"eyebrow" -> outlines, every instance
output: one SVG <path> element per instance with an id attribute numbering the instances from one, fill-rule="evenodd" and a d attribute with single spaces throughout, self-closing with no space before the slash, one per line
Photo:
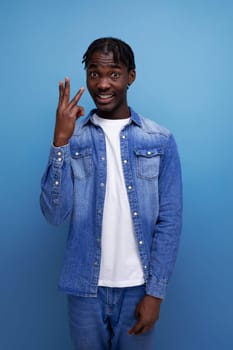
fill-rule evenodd
<path id="1" fill-rule="evenodd" d="M 122 65 L 115 63 L 113 64 L 107 64 L 108 67 L 114 68 L 118 68 L 118 69 L 122 68 Z M 89 69 L 92 68 L 98 68 L 100 65 L 101 67 L 101 65 L 94 63 L 90 63 L 92 64 L 89 64 L 87 68 Z"/>

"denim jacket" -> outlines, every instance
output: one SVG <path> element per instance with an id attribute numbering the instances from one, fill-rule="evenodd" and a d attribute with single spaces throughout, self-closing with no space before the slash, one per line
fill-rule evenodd
<path id="1" fill-rule="evenodd" d="M 182 187 L 180 161 L 175 142 L 170 132 L 153 121 L 140 116 L 131 109 L 131 116 L 130 121 L 122 130 L 120 134 L 120 144 L 122 165 L 138 250 L 144 273 L 147 294 L 161 298 L 165 297 L 167 283 L 173 269 L 177 253 L 181 228 L 182 208 Z M 59 225 L 71 214 L 69 231 L 63 268 L 60 279 L 59 288 L 65 292 L 81 296 L 97 296 L 97 291 L 101 257 L 101 230 L 105 195 L 106 173 L 106 148 L 103 130 L 92 122 L 92 110 L 88 116 L 77 123 L 74 133 L 68 145 L 60 147 L 52 146 L 46 171 L 42 178 L 41 207 L 43 214 L 50 223 Z"/>

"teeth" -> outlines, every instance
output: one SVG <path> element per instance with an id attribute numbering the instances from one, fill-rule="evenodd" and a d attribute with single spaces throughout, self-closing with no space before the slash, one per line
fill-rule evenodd
<path id="1" fill-rule="evenodd" d="M 112 97 L 112 95 L 97 95 L 102 99 L 107 99 Z"/>

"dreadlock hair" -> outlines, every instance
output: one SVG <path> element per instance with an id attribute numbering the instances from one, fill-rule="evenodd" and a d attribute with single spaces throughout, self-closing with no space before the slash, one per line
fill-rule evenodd
<path id="1" fill-rule="evenodd" d="M 101 52 L 107 55 L 108 53 L 112 52 L 113 54 L 114 59 L 115 63 L 119 63 L 119 61 L 120 61 L 127 66 L 128 70 L 129 71 L 136 68 L 135 64 L 134 55 L 133 51 L 129 45 L 123 41 L 119 39 L 111 37 L 105 37 L 94 40 L 91 44 L 90 44 L 87 50 L 84 54 L 82 59 L 82 63 L 84 63 L 84 68 L 86 69 L 93 53 L 97 51 Z"/>

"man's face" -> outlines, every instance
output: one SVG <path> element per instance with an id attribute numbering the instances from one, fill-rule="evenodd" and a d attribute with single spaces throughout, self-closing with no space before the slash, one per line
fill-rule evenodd
<path id="1" fill-rule="evenodd" d="M 127 103 L 127 90 L 128 84 L 131 84 L 135 78 L 135 70 L 128 71 L 128 68 L 121 62 L 115 63 L 112 51 L 107 54 L 97 51 L 96 50 L 91 57 L 87 66 L 87 85 L 89 92 L 93 99 L 98 111 L 99 116 L 106 118 L 116 119 L 129 117 L 129 111 Z"/>

